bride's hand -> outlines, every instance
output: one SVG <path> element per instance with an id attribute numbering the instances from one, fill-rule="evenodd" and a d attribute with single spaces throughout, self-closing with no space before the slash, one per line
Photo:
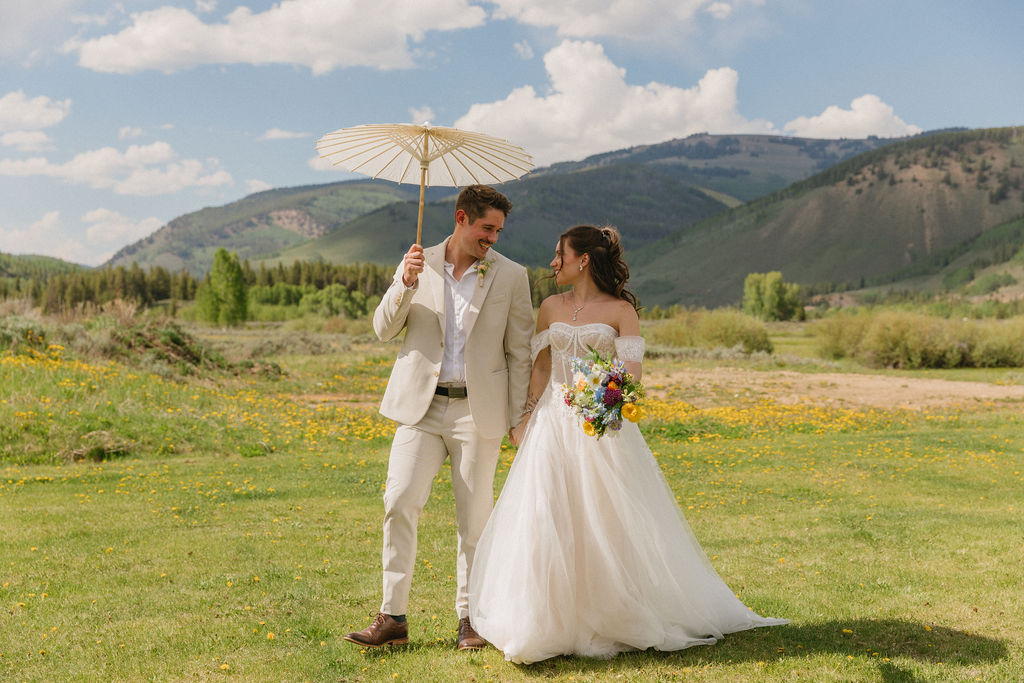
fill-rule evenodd
<path id="1" fill-rule="evenodd" d="M 509 435 L 509 439 L 513 446 L 518 446 L 521 442 L 526 429 L 527 419 L 523 419 L 520 423 L 511 429 Z"/>

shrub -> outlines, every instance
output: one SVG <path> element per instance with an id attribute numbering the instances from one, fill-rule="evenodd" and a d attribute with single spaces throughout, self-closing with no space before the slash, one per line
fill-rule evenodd
<path id="1" fill-rule="evenodd" d="M 764 352 L 771 353 L 772 347 L 766 328 L 763 323 L 734 309 L 718 309 L 711 311 L 700 309 L 683 309 L 670 319 L 652 324 L 644 328 L 644 335 L 648 343 L 653 346 L 684 348 L 702 347 L 707 348 L 742 348 L 744 353 Z"/>
<path id="2" fill-rule="evenodd" d="M 969 350 L 969 345 L 962 337 L 967 330 L 953 322 L 916 313 L 887 311 L 876 315 L 862 339 L 859 356 L 871 365 L 898 368 L 924 368 L 955 367 L 963 364 Z"/>
<path id="3" fill-rule="evenodd" d="M 709 347 L 721 346 L 728 348 L 739 346 L 747 353 L 760 351 L 770 353 L 773 349 L 765 326 L 759 321 L 738 311 L 730 309 L 717 309 L 700 317 L 697 326 L 696 334 L 702 345 Z"/>
<path id="4" fill-rule="evenodd" d="M 862 311 L 853 313 L 846 311 L 839 311 L 838 313 L 823 318 L 812 323 L 811 329 L 817 340 L 818 351 L 822 357 L 834 360 L 856 356 L 860 345 L 871 319 L 870 315 Z"/>
<path id="5" fill-rule="evenodd" d="M 967 295 L 984 295 L 995 291 L 1005 286 L 1009 286 L 1017 283 L 1016 278 L 1009 273 L 1003 272 L 998 273 L 989 273 L 979 278 L 968 287 L 966 291 Z"/>
<path id="6" fill-rule="evenodd" d="M 22 316 L 5 316 L 0 319 L 0 351 L 8 351 L 14 354 L 26 354 L 41 353 L 47 350 L 52 332 L 49 326 L 33 318 Z"/>
<path id="7" fill-rule="evenodd" d="M 944 290 L 951 291 L 965 285 L 973 280 L 974 276 L 974 272 L 972 268 L 968 266 L 963 266 L 956 269 L 945 274 L 942 279 L 942 286 Z"/>
<path id="8" fill-rule="evenodd" d="M 839 314 L 814 323 L 819 353 L 828 358 L 855 358 L 869 365 L 909 369 L 920 368 L 985 367 L 1024 367 L 1024 318 L 998 320 L 944 319 L 913 312 L 884 311 L 879 313 Z"/>
<path id="9" fill-rule="evenodd" d="M 978 367 L 1024 367 L 1024 318 L 1016 318 L 1011 320 L 999 321 L 987 321 L 977 324 L 979 332 L 972 355 L 972 364 Z"/>
<path id="10" fill-rule="evenodd" d="M 695 335 L 696 325 L 703 312 L 695 309 L 682 309 L 669 319 L 645 327 L 644 334 L 648 343 L 654 345 L 681 348 L 698 346 Z"/>

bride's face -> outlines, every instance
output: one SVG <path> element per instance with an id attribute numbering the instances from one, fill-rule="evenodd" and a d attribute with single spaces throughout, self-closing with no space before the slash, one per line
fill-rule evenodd
<path id="1" fill-rule="evenodd" d="M 555 255 L 550 264 L 555 274 L 555 283 L 560 286 L 572 284 L 580 274 L 581 270 L 580 266 L 582 258 L 564 239 L 556 244 Z"/>

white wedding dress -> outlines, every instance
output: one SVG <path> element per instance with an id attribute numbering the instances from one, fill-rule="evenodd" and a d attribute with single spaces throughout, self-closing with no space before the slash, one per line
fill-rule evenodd
<path id="1" fill-rule="evenodd" d="M 606 356 L 612 353 L 624 361 L 641 361 L 645 342 L 641 337 L 617 337 L 614 328 L 601 323 L 574 326 L 556 322 L 533 338 L 533 356 L 550 344 L 552 360 L 551 379 L 536 408 L 497 503 L 477 545 L 470 580 L 470 620 L 478 633 L 516 663 L 530 663 L 566 653 L 606 659 L 622 651 L 647 649 L 674 650 L 715 642 L 726 633 L 789 622 L 760 617 L 742 604 L 714 570 L 692 532 L 637 425 L 625 421 L 620 432 L 609 432 L 599 440 L 584 434 L 578 420 L 562 399 L 561 384 L 571 382 L 570 357 L 586 355 L 588 344 Z"/>

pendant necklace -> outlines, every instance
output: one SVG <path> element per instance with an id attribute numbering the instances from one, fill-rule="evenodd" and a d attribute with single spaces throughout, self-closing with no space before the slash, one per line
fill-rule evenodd
<path id="1" fill-rule="evenodd" d="M 573 321 L 577 321 L 577 316 L 580 311 L 584 308 L 586 304 L 581 305 L 577 307 L 575 304 L 574 294 L 571 290 L 570 295 L 571 300 L 571 305 L 573 309 L 572 318 Z"/>

